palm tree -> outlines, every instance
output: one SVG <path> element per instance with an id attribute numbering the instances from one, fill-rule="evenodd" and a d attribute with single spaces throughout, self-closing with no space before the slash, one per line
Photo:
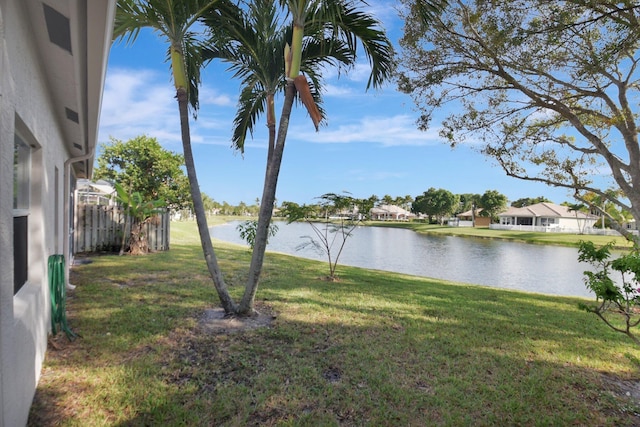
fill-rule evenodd
<path id="1" fill-rule="evenodd" d="M 185 161 L 192 199 L 205 260 L 220 299 L 222 306 L 226 313 L 236 313 L 237 306 L 230 296 L 218 265 L 209 232 L 201 193 L 199 188 L 191 145 L 189 122 L 189 104 L 195 114 L 198 109 L 198 89 L 200 82 L 200 71 L 202 64 L 197 23 L 205 13 L 215 10 L 219 13 L 234 15 L 236 7 L 227 0 L 118 0 L 114 32 L 114 39 L 124 39 L 128 42 L 134 42 L 142 28 L 150 28 L 159 33 L 168 45 L 168 58 L 171 62 L 171 68 L 178 104 Z"/>
<path id="2" fill-rule="evenodd" d="M 579 217 L 579 213 L 585 210 L 586 206 L 585 205 L 580 203 L 575 203 L 577 204 L 567 204 L 568 211 L 570 212 L 574 212 L 578 227 L 579 233 L 579 234 L 583 234 L 584 233 L 584 229 L 586 225 L 586 218 L 583 219 L 582 227 L 581 225 Z"/>
<path id="3" fill-rule="evenodd" d="M 377 88 L 392 74 L 393 49 L 390 42 L 380 27 L 379 22 L 368 14 L 358 10 L 357 5 L 365 3 L 346 0 L 280 0 L 280 9 L 269 0 L 253 1 L 245 14 L 232 19 L 221 20 L 221 14 L 211 13 L 205 21 L 212 31 L 215 47 L 207 50 L 203 56 L 210 58 L 220 58 L 229 62 L 236 76 L 241 78 L 243 87 L 240 97 L 240 106 L 234 122 L 233 144 L 242 152 L 247 133 L 251 133 L 258 117 L 266 111 L 269 136 L 265 181 L 249 276 L 243 297 L 238 308 L 239 314 L 251 313 L 263 263 L 279 173 L 292 107 L 297 94 L 308 110 L 316 129 L 325 114 L 321 107 L 321 67 L 326 66 L 349 67 L 356 63 L 358 43 L 369 60 L 372 70 L 367 86 Z M 276 133 L 275 94 L 284 91 L 284 98 L 279 126 Z M 288 25 L 284 25 L 279 10 L 291 21 Z"/>

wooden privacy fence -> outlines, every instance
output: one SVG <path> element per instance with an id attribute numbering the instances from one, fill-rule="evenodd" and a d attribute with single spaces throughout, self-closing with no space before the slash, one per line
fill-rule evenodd
<path id="1" fill-rule="evenodd" d="M 90 204 L 78 204 L 76 208 L 73 238 L 73 253 L 98 252 L 104 251 L 115 252 L 120 250 L 125 222 L 125 216 L 121 207 Z M 170 216 L 167 209 L 146 224 L 145 230 L 151 251 L 164 251 L 169 249 L 169 230 Z"/>

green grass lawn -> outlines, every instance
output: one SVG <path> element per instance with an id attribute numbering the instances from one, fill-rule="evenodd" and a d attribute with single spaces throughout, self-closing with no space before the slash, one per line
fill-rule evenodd
<path id="1" fill-rule="evenodd" d="M 211 333 L 200 323 L 206 309 L 217 306 L 217 295 L 207 275 L 194 223 L 172 223 L 171 251 L 140 257 L 97 256 L 93 263 L 74 268 L 72 282 L 78 286 L 68 298 L 69 324 L 81 337 L 70 343 L 63 335 L 52 338 L 31 414 L 30 425 L 93 426 L 283 426 L 562 425 L 632 426 L 640 424 L 638 401 L 640 352 L 627 338 L 611 331 L 594 316 L 577 309 L 580 299 L 524 293 L 340 266 L 338 283 L 321 280 L 327 274 L 327 264 L 268 252 L 257 300 L 259 310 L 274 314 L 272 326 L 233 333 Z M 250 255 L 246 248 L 215 242 L 220 263 L 235 297 L 241 295 Z"/>

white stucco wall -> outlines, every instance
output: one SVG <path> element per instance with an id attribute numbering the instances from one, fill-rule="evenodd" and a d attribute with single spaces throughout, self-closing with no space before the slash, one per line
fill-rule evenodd
<path id="1" fill-rule="evenodd" d="M 63 203 L 54 199 L 56 193 L 61 199 L 65 158 L 67 154 L 58 117 L 55 116 L 49 89 L 46 85 L 44 65 L 39 61 L 23 0 L 0 0 L 0 183 L 0 308 L 0 425 L 9 427 L 26 425 L 29 409 L 44 359 L 50 322 L 50 304 L 48 287 L 47 258 L 62 248 L 62 233 L 54 240 L 54 229 L 62 230 Z M 32 162 L 29 222 L 29 272 L 27 284 L 14 296 L 13 291 L 13 229 L 12 198 L 14 134 L 17 130 L 32 148 Z M 56 167 L 58 171 L 58 191 L 54 188 Z M 54 211 L 56 206 L 60 212 L 56 215 Z M 54 218 L 58 218 L 58 225 L 54 224 Z"/>
<path id="2" fill-rule="evenodd" d="M 574 218 L 560 218 L 558 222 L 560 227 L 582 229 L 586 228 L 593 227 L 595 220 L 593 219 L 588 219 L 582 218 L 578 219 Z"/>

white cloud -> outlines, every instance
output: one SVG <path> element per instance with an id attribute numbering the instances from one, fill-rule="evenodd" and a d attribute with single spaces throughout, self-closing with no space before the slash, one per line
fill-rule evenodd
<path id="1" fill-rule="evenodd" d="M 366 83 L 368 80 L 371 73 L 371 65 L 367 62 L 359 62 L 354 65 L 354 67 L 348 70 L 345 74 L 348 79 L 354 82 L 361 82 Z"/>
<path id="2" fill-rule="evenodd" d="M 147 69 L 110 68 L 105 83 L 101 115 L 99 140 L 104 143 L 110 135 L 123 141 L 141 135 L 148 135 L 156 138 L 163 144 L 181 144 L 181 136 L 177 102 L 175 98 L 175 91 L 166 74 Z M 200 102 L 202 107 L 198 114 L 198 120 L 191 120 L 192 142 L 197 143 L 230 145 L 229 125 L 232 120 L 234 110 L 225 108 L 233 105 L 231 98 L 203 85 L 200 91 Z"/>
<path id="3" fill-rule="evenodd" d="M 379 144 L 385 146 L 422 146 L 440 144 L 442 140 L 438 135 L 438 130 L 434 129 L 424 132 L 417 129 L 414 118 L 407 115 L 398 115 L 390 117 L 367 116 L 354 123 L 340 125 L 336 127 L 329 126 L 320 128 L 320 132 L 309 134 L 307 127 L 297 127 L 291 129 L 291 137 L 295 139 L 302 139 L 315 143 L 354 143 L 359 142 Z"/>
<path id="4" fill-rule="evenodd" d="M 109 135 L 122 140 L 145 134 L 159 138 L 179 138 L 179 128 L 176 133 L 176 123 L 178 119 L 177 105 L 173 88 L 169 83 L 156 72 L 151 70 L 110 69 L 106 79 L 102 105 L 100 128 L 100 140 L 105 141 Z"/>
<path id="5" fill-rule="evenodd" d="M 229 95 L 219 93 L 218 91 L 204 84 L 200 89 L 199 94 L 199 99 L 201 106 L 204 106 L 205 104 L 218 106 L 223 107 L 231 107 L 235 106 L 236 102 Z"/>
<path id="6" fill-rule="evenodd" d="M 331 84 L 324 84 L 323 87 L 323 96 L 333 96 L 337 97 L 348 96 L 352 95 L 354 91 L 349 87 L 341 85 L 340 86 Z"/>
<path id="7" fill-rule="evenodd" d="M 368 80 L 371 73 L 371 67 L 362 53 L 363 62 L 357 62 L 354 66 L 347 69 L 341 69 L 334 67 L 324 67 L 321 72 L 321 74 L 325 82 L 323 89 L 330 95 L 335 95 L 334 93 L 330 93 L 327 89 L 335 88 L 338 85 L 342 86 L 356 84 L 360 90 L 363 90 Z M 349 92 L 353 89 L 349 88 Z M 342 93 L 338 93 L 338 95 L 342 95 Z"/>

